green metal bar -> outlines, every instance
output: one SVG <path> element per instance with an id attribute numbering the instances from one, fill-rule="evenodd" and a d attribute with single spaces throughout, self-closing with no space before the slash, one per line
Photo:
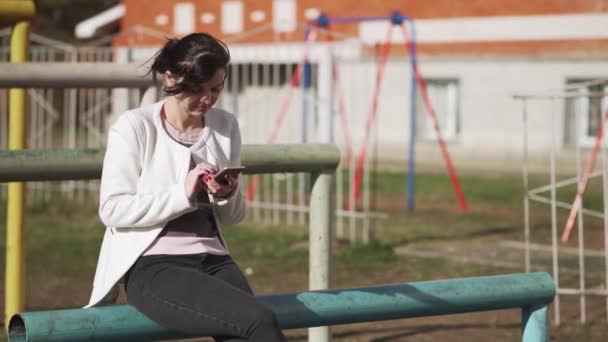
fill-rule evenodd
<path id="1" fill-rule="evenodd" d="M 282 328 L 290 329 L 376 321 L 403 318 L 526 307 L 540 308 L 531 311 L 523 321 L 525 341 L 542 341 L 542 334 L 531 333 L 542 328 L 539 319 L 543 315 L 542 308 L 547 306 L 555 295 L 555 284 L 548 273 L 529 273 L 418 282 L 349 289 L 342 289 L 262 296 L 257 297 L 275 311 Z M 12 317 L 9 327 L 9 342 L 62 341 L 146 341 L 187 337 L 169 332 L 129 306 L 109 306 L 97 308 L 24 313 Z"/>
<path id="2" fill-rule="evenodd" d="M 522 341 L 527 342 L 540 341 L 544 342 L 548 341 L 549 332 L 548 317 L 548 305 L 538 305 L 536 306 L 527 306 L 522 309 Z"/>
<path id="3" fill-rule="evenodd" d="M 19 151 L 0 151 L 0 182 L 25 181 L 76 180 L 100 178 L 104 153 L 104 149 L 31 149 Z M 242 162 L 246 167 L 245 173 L 251 174 L 260 173 L 308 172 L 332 172 L 337 166 L 340 159 L 340 152 L 335 144 L 278 144 L 276 145 L 242 145 Z"/>

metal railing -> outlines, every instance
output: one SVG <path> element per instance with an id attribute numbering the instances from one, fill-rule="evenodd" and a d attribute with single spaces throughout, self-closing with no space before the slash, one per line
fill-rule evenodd
<path id="1" fill-rule="evenodd" d="M 22 181 L 48 181 L 71 180 L 100 179 L 101 171 L 105 149 L 29 149 L 18 151 L 0 150 L 0 183 Z M 244 145 L 241 149 L 242 164 L 246 167 L 244 174 L 308 172 L 319 172 L 334 171 L 339 162 L 340 156 L 338 148 L 332 144 L 310 144 Z"/>
<path id="2" fill-rule="evenodd" d="M 325 289 L 329 288 L 330 269 L 332 218 L 332 176 L 340 161 L 340 151 L 334 144 L 295 144 L 291 145 L 243 145 L 242 150 L 242 163 L 249 174 L 261 173 L 312 172 L 311 183 L 309 225 L 309 237 L 310 241 L 309 254 L 309 286 L 310 290 Z M 39 150 L 0 151 L 0 182 L 12 182 L 87 179 L 98 179 L 101 175 L 104 151 L 99 149 L 71 150 L 64 149 L 52 150 Z M 313 332 L 323 340 L 328 340 L 328 328 L 320 328 Z M 13 257 L 8 255 L 8 259 Z"/>
<path id="3" fill-rule="evenodd" d="M 437 315 L 518 308 L 522 309 L 521 331 L 522 342 L 548 341 L 548 306 L 556 293 L 552 278 L 546 273 L 529 273 L 418 282 L 360 288 L 342 289 L 259 296 L 258 298 L 275 312 L 282 328 L 291 329 Z M 9 325 L 9 342 L 43 341 L 47 342 L 96 341 L 130 341 L 161 340 L 196 337 L 176 334 L 160 326 L 132 307 L 127 305 L 94 308 L 47 311 L 24 313 L 13 316 Z"/>
<path id="4" fill-rule="evenodd" d="M 146 76 L 147 70 L 139 63 L 118 64 L 110 62 L 80 63 L 62 62 L 48 62 L 46 63 L 0 63 L 0 88 L 82 88 L 128 88 L 147 87 L 153 84 L 152 76 Z"/>

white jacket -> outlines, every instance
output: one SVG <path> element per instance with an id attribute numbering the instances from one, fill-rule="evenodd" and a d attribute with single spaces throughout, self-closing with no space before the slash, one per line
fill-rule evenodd
<path id="1" fill-rule="evenodd" d="M 241 138 L 237 120 L 230 112 L 213 108 L 205 114 L 205 126 L 202 139 L 189 148 L 174 141 L 163 128 L 160 113 L 164 100 L 150 105 L 126 112 L 120 116 L 110 128 L 101 177 L 99 215 L 103 223 L 107 226 L 100 252 L 89 307 L 106 302 L 115 286 L 143 252 L 156 238 L 168 221 L 197 209 L 189 203 L 185 191 L 185 181 L 192 157 L 195 162 L 206 161 L 217 168 L 240 165 Z M 229 199 L 217 199 L 209 195 L 217 223 L 239 223 L 245 215 L 245 201 L 242 189 L 242 179 L 239 179 L 239 187 Z"/>

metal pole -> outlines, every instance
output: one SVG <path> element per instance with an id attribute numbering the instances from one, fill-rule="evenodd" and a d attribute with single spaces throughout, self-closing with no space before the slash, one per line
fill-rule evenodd
<path id="1" fill-rule="evenodd" d="M 24 228 L 25 184 L 20 182 L 10 182 L 8 186 L 7 215 L 6 260 L 5 283 L 5 329 L 8 329 L 8 323 L 11 316 L 16 313 L 22 311 L 24 307 L 25 295 L 24 289 L 25 285 L 24 278 L 25 271 L 24 242 Z M 26 120 L 26 89 L 9 89 L 9 150 L 20 150 L 25 148 Z M 29 36 L 29 22 L 20 22 L 14 25 L 11 35 L 10 52 L 10 63 L 21 63 L 27 60 Z"/>
<path id="2" fill-rule="evenodd" d="M 603 165 L 602 172 L 602 186 L 603 194 L 602 198 L 603 202 L 603 212 L 604 246 L 604 264 L 605 269 L 604 280 L 604 284 L 608 284 L 608 158 L 606 154 L 608 150 L 606 147 L 606 143 L 607 139 L 604 139 L 602 149 L 602 161 Z M 605 297 L 606 303 L 607 315 L 606 319 L 608 320 L 608 296 Z"/>
<path id="3" fill-rule="evenodd" d="M 280 217 L 279 219 L 280 211 L 278 208 L 279 200 L 279 191 L 280 183 L 277 177 L 272 176 L 268 177 L 263 175 L 262 177 L 267 180 L 267 187 L 266 187 L 270 205 L 270 210 L 269 219 L 272 225 L 277 226 L 279 225 Z M 282 65 L 278 63 L 274 65 L 275 71 L 273 75 L 273 82 L 275 86 L 280 87 L 281 82 L 280 77 L 281 72 L 280 72 Z M 287 65 L 285 65 L 285 74 L 288 75 L 289 73 L 289 69 Z M 277 132 L 277 138 L 279 135 L 278 130 Z"/>
<path id="4" fill-rule="evenodd" d="M 555 324 L 560 325 L 560 312 L 559 289 L 559 277 L 558 254 L 557 220 L 556 185 L 556 136 L 556 120 L 554 115 L 551 115 L 550 123 L 551 127 L 550 167 L 551 201 L 551 221 L 552 243 L 552 266 L 553 278 L 558 291 L 555 298 L 554 312 Z M 554 105 L 555 102 L 552 98 L 550 104 Z"/>
<path id="5" fill-rule="evenodd" d="M 20 151 L 0 151 L 0 182 L 66 180 L 100 179 L 102 164 L 105 151 L 101 149 L 42 149 L 38 150 L 28 149 Z M 304 172 L 319 172 L 323 170 L 335 170 L 340 160 L 340 152 L 335 144 L 313 144 L 303 144 L 243 145 L 241 149 L 241 156 L 242 164 L 246 167 L 245 174 L 252 174 Z"/>
<path id="6" fill-rule="evenodd" d="M 42 88 L 145 88 L 154 85 L 151 75 L 147 75 L 147 66 L 140 63 L 134 63 L 88 62 L 70 63 L 72 62 L 34 63 L 30 62 L 16 65 L 11 63 L 0 63 L 0 87 L 4 88 L 15 87 Z M 160 82 L 163 78 L 159 77 L 156 81 Z"/>
<path id="7" fill-rule="evenodd" d="M 584 209 L 583 200 L 581 200 L 579 205 L 578 224 L 578 250 L 579 272 L 579 285 L 580 291 L 579 295 L 580 305 L 580 319 L 582 323 L 586 322 L 586 298 L 584 293 L 585 287 L 585 262 L 584 257 L 585 248 L 584 250 L 583 211 Z M 576 178 L 577 190 L 581 181 L 581 171 L 582 167 L 581 152 L 580 140 L 577 133 L 580 132 L 579 122 L 577 119 L 575 113 L 575 131 L 577 134 L 575 135 L 576 153 Z M 603 125 L 603 120 L 600 115 L 599 122 Z"/>
<path id="8" fill-rule="evenodd" d="M 25 21 L 31 19 L 35 14 L 35 6 L 34 1 L 30 0 L 4 0 L 0 2 L 0 23 L 4 22 L 5 23 L 7 22 L 12 23 Z"/>
<path id="9" fill-rule="evenodd" d="M 407 211 L 412 212 L 415 207 L 415 147 L 416 137 L 417 115 L 416 111 L 417 97 L 416 70 L 417 64 L 417 57 L 415 37 L 416 37 L 415 28 L 413 21 L 408 21 L 411 29 L 410 46 L 410 62 L 411 66 L 410 71 L 411 72 L 410 79 L 410 136 L 408 158 L 408 164 L 407 195 Z"/>
<path id="10" fill-rule="evenodd" d="M 548 306 L 546 305 L 540 306 L 524 307 L 522 310 L 522 342 L 529 342 L 533 341 L 535 342 L 548 341 L 548 332 L 549 328 L 548 323 Z"/>
<path id="11" fill-rule="evenodd" d="M 527 104 L 527 99 L 524 98 L 523 103 L 523 165 L 524 199 L 524 231 L 525 253 L 525 272 L 531 272 L 530 244 L 530 211 L 529 207 L 530 203 L 529 192 L 528 165 L 528 139 Z"/>
<path id="12" fill-rule="evenodd" d="M 384 21 L 388 22 L 392 19 L 391 18 L 390 16 L 358 16 L 354 17 L 331 17 L 330 19 L 331 23 L 359 23 L 365 21 Z"/>
<path id="13" fill-rule="evenodd" d="M 550 303 L 555 293 L 554 285 L 548 273 L 530 273 L 405 283 L 364 287 L 259 296 L 258 299 L 274 311 L 282 329 L 295 329 L 325 325 L 347 324 L 458 313 L 529 307 L 524 320 L 524 336 L 543 336 L 539 333 L 543 327 L 542 308 Z M 115 305 L 95 308 L 31 312 L 14 316 L 11 320 L 9 336 L 11 342 L 27 341 L 65 342 L 76 341 L 155 341 L 190 337 L 163 328 L 129 305 Z M 523 340 L 530 341 L 532 337 Z"/>
<path id="14" fill-rule="evenodd" d="M 302 103 L 301 120 L 301 143 L 306 143 L 308 139 L 309 104 L 309 97 L 311 82 L 311 64 L 308 58 L 306 57 L 303 62 L 299 77 L 301 88 Z M 306 194 L 308 190 L 307 175 L 302 173 L 303 174 L 299 174 L 299 194 Z M 306 45 L 310 32 L 310 26 L 307 26 L 304 35 L 304 46 Z"/>
<path id="15" fill-rule="evenodd" d="M 312 188 L 310 203 L 310 220 L 309 225 L 310 229 L 309 278 L 309 286 L 310 290 L 328 289 L 331 282 L 331 262 L 332 220 L 334 215 L 332 195 L 332 174 L 314 173 L 311 178 Z M 329 50 L 322 52 L 318 62 L 318 108 L 319 118 L 317 130 L 319 142 L 331 142 L 333 138 L 333 127 L 332 122 L 333 118 L 332 103 L 332 58 Z M 331 334 L 328 327 L 309 328 L 308 337 L 309 342 L 326 342 L 331 340 Z"/>
<path id="16" fill-rule="evenodd" d="M 328 174 L 314 173 L 311 178 L 312 184 L 312 189 L 310 203 L 309 239 L 310 243 L 309 260 L 309 290 L 316 290 L 328 289 L 331 282 L 331 259 L 332 251 L 331 247 L 332 235 L 332 202 L 331 197 L 332 175 Z M 310 328 L 308 332 L 308 342 L 326 342 L 331 340 L 330 332 L 328 327 L 319 327 L 317 328 Z"/>

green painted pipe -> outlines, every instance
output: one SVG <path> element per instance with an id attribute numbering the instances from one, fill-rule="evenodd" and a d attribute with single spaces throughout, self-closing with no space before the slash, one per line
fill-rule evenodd
<path id="1" fill-rule="evenodd" d="M 377 321 L 404 318 L 515 308 L 523 308 L 522 335 L 524 341 L 538 341 L 546 339 L 548 326 L 546 306 L 552 301 L 556 290 L 552 279 L 548 273 L 528 273 L 418 282 L 360 288 L 303 292 L 299 293 L 261 296 L 257 297 L 274 310 L 282 327 L 288 329 Z M 144 341 L 192 337 L 169 332 L 129 306 L 110 306 L 96 308 L 24 313 L 12 317 L 9 327 L 9 342 L 69 341 Z"/>
<path id="2" fill-rule="evenodd" d="M 100 179 L 104 153 L 104 149 L 29 149 L 18 151 L 0 151 L 0 182 L 27 181 L 71 180 Z M 335 170 L 340 160 L 340 152 L 337 146 L 333 144 L 278 144 L 274 145 L 242 145 L 242 162 L 246 167 L 245 173 L 251 174 L 258 173 L 308 172 L 323 172 Z"/>

